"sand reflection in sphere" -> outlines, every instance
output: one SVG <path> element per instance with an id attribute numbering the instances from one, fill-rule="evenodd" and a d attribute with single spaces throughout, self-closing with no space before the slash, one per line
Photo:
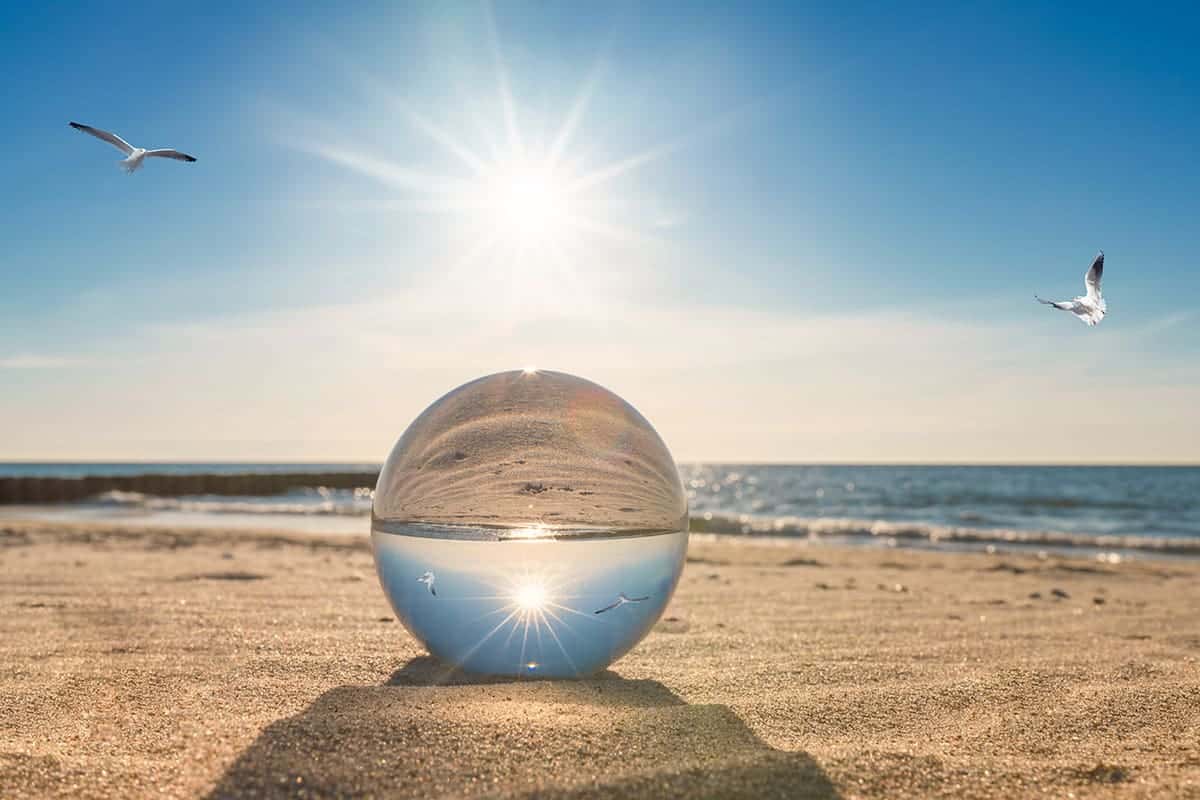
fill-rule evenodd
<path id="1" fill-rule="evenodd" d="M 403 625 L 437 657 L 476 673 L 561 677 L 592 674 L 627 652 L 650 630 L 670 600 L 685 559 L 687 543 L 687 502 L 674 462 L 655 430 L 632 406 L 601 386 L 561 372 L 522 370 L 488 376 L 459 387 L 430 406 L 402 435 L 380 473 L 373 506 L 372 546 L 381 585 Z"/>

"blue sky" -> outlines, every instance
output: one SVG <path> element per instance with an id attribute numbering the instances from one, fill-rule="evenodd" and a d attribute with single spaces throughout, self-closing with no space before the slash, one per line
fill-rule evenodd
<path id="1" fill-rule="evenodd" d="M 1200 122 L 1197 19 L 1185 9 L 1043 5 L 905 9 L 756 4 L 698 11 L 686 4 L 494 4 L 223 5 L 173 8 L 129 5 L 0 6 L 0 64 L 6 120 L 0 143 L 0 459 L 380 459 L 418 411 L 446 390 L 482 373 L 531 364 L 582 374 L 616 390 L 646 413 L 681 460 L 882 461 L 1200 461 L 1200 315 L 1195 311 Z M 1073 296 L 1096 249 L 1106 250 L 1110 317 L 1095 331 L 1033 303 L 1031 295 Z M 118 151 L 67 128 L 70 119 L 114 130 L 142 147 L 174 146 L 199 156 L 196 165 L 154 161 L 132 177 L 115 169 Z"/>

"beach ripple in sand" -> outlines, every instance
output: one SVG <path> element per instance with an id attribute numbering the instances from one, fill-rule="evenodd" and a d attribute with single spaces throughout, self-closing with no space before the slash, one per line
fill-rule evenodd
<path id="1" fill-rule="evenodd" d="M 698 541 L 667 614 L 687 625 L 687 633 L 656 630 L 608 674 L 573 682 L 486 680 L 447 671 L 380 618 L 386 612 L 365 540 L 216 530 L 160 531 L 21 523 L 10 526 L 9 545 L 0 551 L 0 798 L 345 797 L 493 798 L 832 797 L 858 798 L 1192 797 L 1200 783 L 1200 690 L 1199 565 L 1188 560 L 1099 561 L 1055 556 L 872 550 L 790 542 Z M 269 579 L 240 581 L 177 578 L 226 572 L 232 566 Z M 879 590 L 901 581 L 910 591 Z"/>

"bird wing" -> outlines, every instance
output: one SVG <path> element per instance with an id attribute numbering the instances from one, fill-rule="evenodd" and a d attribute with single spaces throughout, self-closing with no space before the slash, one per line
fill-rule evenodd
<path id="1" fill-rule="evenodd" d="M 72 128 L 91 135 L 116 147 L 127 155 L 129 155 L 133 152 L 134 148 L 120 137 L 115 134 L 86 125 L 80 124 L 72 121 L 69 124 Z"/>
<path id="2" fill-rule="evenodd" d="M 625 599 L 629 602 L 641 602 L 649 599 L 649 596 L 641 596 L 643 597 L 627 598 Z"/>
<path id="3" fill-rule="evenodd" d="M 145 151 L 145 157 L 159 157 L 168 158 L 181 161 L 190 162 L 194 162 L 198 159 L 192 156 L 173 149 L 157 149 Z"/>
<path id="4" fill-rule="evenodd" d="M 613 609 L 621 605 L 623 601 L 619 599 L 617 601 L 605 607 L 595 611 L 594 614 L 600 614 Z"/>
<path id="5" fill-rule="evenodd" d="M 1071 300 L 1043 300 L 1041 296 L 1033 295 L 1033 299 L 1036 300 L 1046 306 L 1053 306 L 1059 310 L 1057 311 L 1072 311 L 1075 307 L 1075 302 Z M 1079 300 L 1077 296 L 1075 300 Z"/>
<path id="6" fill-rule="evenodd" d="M 1104 255 L 1101 250 L 1092 263 L 1085 277 L 1085 284 L 1087 296 L 1094 300 L 1100 296 L 1101 290 L 1101 282 L 1104 264 Z"/>

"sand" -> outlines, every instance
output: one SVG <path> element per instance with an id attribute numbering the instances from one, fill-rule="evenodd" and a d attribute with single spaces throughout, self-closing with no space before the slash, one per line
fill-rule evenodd
<path id="1" fill-rule="evenodd" d="M 1079 558 L 693 541 L 680 589 L 654 633 L 596 679 L 569 682 L 483 681 L 449 673 L 425 654 L 394 619 L 376 582 L 365 538 L 291 536 L 227 531 L 131 530 L 6 523 L 0 530 L 0 797 L 693 797 L 1200 797 L 1200 563 L 1168 560 L 1112 564 Z"/>

